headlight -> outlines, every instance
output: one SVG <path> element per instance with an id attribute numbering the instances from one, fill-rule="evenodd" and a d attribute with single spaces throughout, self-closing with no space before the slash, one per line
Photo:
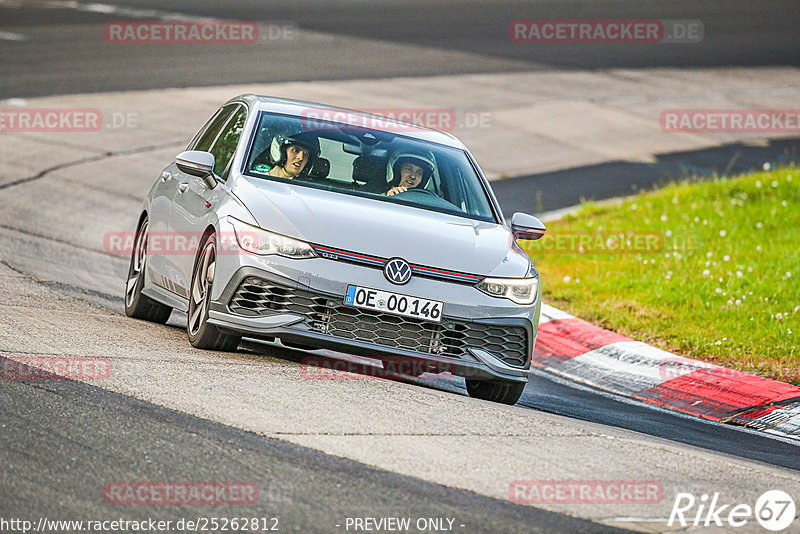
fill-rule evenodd
<path id="1" fill-rule="evenodd" d="M 475 286 L 479 290 L 493 297 L 502 298 L 506 298 L 518 304 L 527 305 L 531 304 L 536 301 L 539 281 L 538 277 L 518 279 L 490 278 L 486 278 Z"/>
<path id="2" fill-rule="evenodd" d="M 316 253 L 307 243 L 270 232 L 243 222 L 230 216 L 229 219 L 233 225 L 238 244 L 244 251 L 259 255 L 270 255 L 275 254 L 294 259 L 300 259 L 316 257 Z"/>

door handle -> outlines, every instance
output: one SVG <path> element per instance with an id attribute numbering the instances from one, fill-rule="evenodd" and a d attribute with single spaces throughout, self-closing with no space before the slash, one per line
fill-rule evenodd
<path id="1" fill-rule="evenodd" d="M 163 171 L 161 175 L 161 179 L 165 182 L 172 178 L 172 174 L 168 171 Z"/>
<path id="2" fill-rule="evenodd" d="M 180 182 L 178 186 L 178 189 L 179 193 L 184 193 L 188 188 L 188 182 Z"/>

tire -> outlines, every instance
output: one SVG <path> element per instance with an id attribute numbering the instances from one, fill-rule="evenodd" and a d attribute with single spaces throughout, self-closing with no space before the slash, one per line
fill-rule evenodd
<path id="1" fill-rule="evenodd" d="M 190 289 L 187 326 L 187 333 L 191 345 L 196 348 L 223 351 L 234 351 L 241 340 L 241 335 L 230 334 L 207 322 L 213 284 L 216 259 L 216 237 L 213 233 L 206 236 L 201 245 L 192 274 Z"/>
<path id="2" fill-rule="evenodd" d="M 125 289 L 125 312 L 127 316 L 162 324 L 166 323 L 173 309 L 146 296 L 141 293 L 144 283 L 146 267 L 149 223 L 146 217 L 139 226 L 136 233 Z"/>
<path id="3" fill-rule="evenodd" d="M 466 386 L 469 396 L 475 398 L 510 405 L 514 405 L 519 400 L 527 383 L 521 382 L 498 380 L 479 380 L 471 378 L 466 378 Z"/>

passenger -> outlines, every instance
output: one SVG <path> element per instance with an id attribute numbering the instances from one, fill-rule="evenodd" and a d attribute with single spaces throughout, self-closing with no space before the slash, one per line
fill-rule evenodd
<path id="1" fill-rule="evenodd" d="M 432 158 L 412 153 L 401 153 L 394 157 L 393 161 L 390 165 L 392 172 L 393 180 L 389 185 L 389 189 L 386 193 L 387 197 L 408 191 L 410 189 L 424 189 L 428 183 L 434 171 L 434 164 Z"/>
<path id="2" fill-rule="evenodd" d="M 301 133 L 293 136 L 278 135 L 273 138 L 269 150 L 269 156 L 270 164 L 260 164 L 253 167 L 255 172 L 285 179 L 293 179 L 300 176 L 305 176 L 311 168 L 315 159 L 319 156 L 320 152 L 319 142 L 315 135 L 305 133 Z"/>

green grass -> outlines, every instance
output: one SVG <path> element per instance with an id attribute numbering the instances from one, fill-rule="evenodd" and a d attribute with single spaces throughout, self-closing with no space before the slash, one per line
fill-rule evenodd
<path id="1" fill-rule="evenodd" d="M 795 166 L 781 169 L 710 181 L 687 181 L 606 204 L 583 204 L 575 215 L 548 224 L 548 235 L 540 242 L 521 242 L 541 273 L 545 301 L 586 320 L 677 354 L 800 385 L 800 172 Z M 661 235 L 657 246 L 625 253 L 613 253 L 590 246 L 602 244 L 610 234 L 622 232 L 635 248 L 634 236 Z M 582 253 L 565 236 L 591 236 Z M 554 240 L 563 235 L 561 244 Z"/>

